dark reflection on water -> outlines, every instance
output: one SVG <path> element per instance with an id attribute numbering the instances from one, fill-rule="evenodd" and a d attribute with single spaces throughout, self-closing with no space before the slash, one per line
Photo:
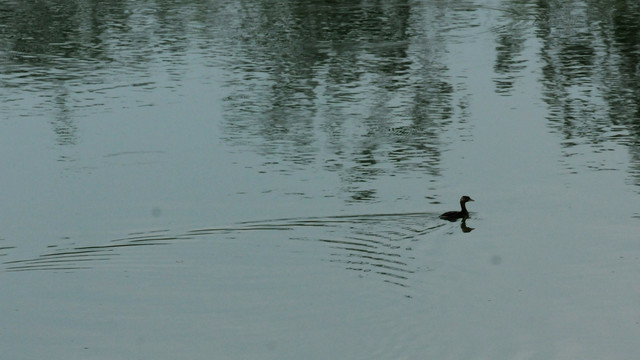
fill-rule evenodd
<path id="1" fill-rule="evenodd" d="M 494 75 L 495 91 L 503 95 L 510 95 L 514 89 L 516 80 L 521 77 L 521 72 L 526 69 L 528 60 L 524 53 L 526 49 L 526 42 L 530 37 L 530 31 L 535 15 L 533 12 L 533 4 L 529 4 L 521 2 L 509 2 L 505 8 L 493 8 L 491 9 L 499 13 L 499 19 L 500 25 L 496 25 L 493 29 L 496 37 L 496 57 L 494 67 L 495 77 Z"/>
<path id="2" fill-rule="evenodd" d="M 504 2 L 491 8 L 467 2 L 427 2 L 341 3 L 322 1 L 263 1 L 219 2 L 201 1 L 140 3 L 123 1 L 87 2 L 48 1 L 0 3 L 1 86 L 12 91 L 2 94 L 2 111 L 12 118 L 53 111 L 52 129 L 59 145 L 75 145 L 79 140 L 77 120 L 83 112 L 108 111 L 120 88 L 139 87 L 142 92 L 178 89 L 193 65 L 193 54 L 202 58 L 205 65 L 225 70 L 224 137 L 232 144 L 249 147 L 267 157 L 278 158 L 287 171 L 319 161 L 327 163 L 326 170 L 340 172 L 353 201 L 375 201 L 377 191 L 363 183 L 382 175 L 412 169 L 438 177 L 444 130 L 453 123 L 465 124 L 469 115 L 464 111 L 470 93 L 450 75 L 444 57 L 450 44 L 456 43 L 457 30 L 477 27 L 483 14 L 495 19 L 496 57 L 494 65 L 495 91 L 506 96 L 516 90 L 519 75 L 534 59 L 526 58 L 527 42 L 534 36 L 543 44 L 538 54 L 550 126 L 563 137 L 566 157 L 582 152 L 571 149 L 584 144 L 596 152 L 609 151 L 612 143 L 629 146 L 638 184 L 640 180 L 639 137 L 639 6 L 633 2 L 579 1 Z M 126 107 L 150 105 L 154 102 L 136 103 L 122 98 L 118 106 Z M 318 151 L 327 146 L 329 154 Z"/>
<path id="3" fill-rule="evenodd" d="M 265 156 L 280 160 L 288 167 L 309 164 L 319 160 L 327 163 L 326 170 L 339 172 L 345 183 L 351 201 L 371 201 L 377 199 L 376 191 L 365 184 L 385 174 L 410 170 L 438 176 L 442 128 L 451 122 L 455 104 L 452 103 L 453 83 L 442 60 L 446 47 L 444 36 L 451 25 L 450 18 L 437 16 L 451 11 L 445 3 L 430 4 L 429 12 L 415 12 L 413 7 L 402 2 L 391 2 L 384 5 L 343 5 L 321 2 L 292 2 L 269 8 L 243 9 L 239 27 L 243 29 L 236 54 L 229 64 L 227 86 L 231 94 L 225 100 L 225 133 L 229 142 L 242 146 L 251 145 Z M 329 149 L 327 154 L 317 151 L 320 147 Z"/>
<path id="4" fill-rule="evenodd" d="M 462 232 L 467 233 L 472 231 L 476 228 L 471 227 L 466 224 L 467 219 L 463 219 L 461 222 L 460 227 L 462 231 Z"/>
<path id="5" fill-rule="evenodd" d="M 3 25 L 0 42 L 6 54 L 0 61 L 3 71 L 2 86 L 13 89 L 12 93 L 2 95 L 2 107 L 13 117 L 53 112 L 52 129 L 60 146 L 78 144 L 78 118 L 86 113 L 108 111 L 115 106 L 125 108 L 155 104 L 148 100 L 118 99 L 121 88 L 137 88 L 148 93 L 178 88 L 187 75 L 195 55 L 205 64 L 225 71 L 224 136 L 229 143 L 249 147 L 268 158 L 276 158 L 285 171 L 300 169 L 316 161 L 328 163 L 325 170 L 338 172 L 345 182 L 349 201 L 371 201 L 377 199 L 376 190 L 363 184 L 390 172 L 420 171 L 432 176 L 438 176 L 443 128 L 451 124 L 456 107 L 464 108 L 464 102 L 453 104 L 454 83 L 443 60 L 448 41 L 454 41 L 455 37 L 446 35 L 461 27 L 476 26 L 475 7 L 468 3 L 452 4 L 433 2 L 411 4 L 401 1 L 378 4 L 340 4 L 322 1 L 249 2 L 163 1 L 147 4 L 131 2 L 81 3 L 53 1 L 41 1 L 33 3 L 2 3 L 0 17 Z M 467 115 L 463 114 L 456 121 L 464 124 Z M 34 96 L 35 106 L 25 106 Z M 320 147 L 328 147 L 328 153 L 319 152 Z"/>
<path id="6" fill-rule="evenodd" d="M 636 2 L 584 1 L 544 1 L 525 3 L 518 1 L 505 1 L 503 7 L 493 9 L 500 14 L 498 18 L 500 24 L 494 27 L 497 55 L 494 66 L 494 81 L 497 93 L 508 95 L 513 92 L 522 71 L 536 62 L 542 65 L 541 82 L 543 89 L 543 100 L 549 105 L 547 119 L 551 128 L 562 137 L 565 159 L 561 161 L 567 169 L 574 173 L 578 172 L 576 161 L 568 159 L 590 152 L 589 161 L 583 167 L 593 170 L 613 170 L 605 155 L 619 144 L 626 145 L 633 160 L 631 170 L 636 184 L 640 184 L 640 160 L 638 146 L 640 135 L 640 48 L 640 7 Z M 534 37 L 542 44 L 536 58 L 526 57 L 526 49 Z"/>
<path id="7" fill-rule="evenodd" d="M 84 2 L 46 0 L 33 2 L 1 2 L 0 7 L 0 46 L 3 54 L 0 58 L 2 73 L 1 86 L 13 90 L 8 94 L 3 94 L 3 108 L 12 118 L 53 112 L 57 119 L 53 130 L 62 133 L 60 142 L 65 143 L 67 133 L 72 133 L 78 115 L 111 110 L 111 101 L 118 98 L 117 89 L 137 86 L 149 93 L 160 87 L 169 88 L 176 87 L 187 71 L 184 59 L 192 47 L 191 36 L 195 32 L 189 20 L 208 14 L 210 5 L 205 2 L 190 2 L 178 7 L 174 2 L 160 2 L 153 5 L 126 1 Z M 118 108 L 145 105 L 120 101 Z M 157 73 L 166 73 L 168 79 L 158 83 Z"/>
<path id="8" fill-rule="evenodd" d="M 542 83 L 544 87 L 544 99 L 549 107 L 548 119 L 553 129 L 562 135 L 566 158 L 581 153 L 588 149 L 597 154 L 613 150 L 614 144 L 623 144 L 627 146 L 632 157 L 636 183 L 640 184 L 638 173 L 638 141 L 640 133 L 640 86 L 640 7 L 637 3 L 596 1 L 585 4 L 578 2 L 540 2 L 536 27 L 537 36 L 543 41 L 540 56 L 543 62 Z M 605 162 L 593 161 L 587 167 L 597 170 L 609 170 Z"/>

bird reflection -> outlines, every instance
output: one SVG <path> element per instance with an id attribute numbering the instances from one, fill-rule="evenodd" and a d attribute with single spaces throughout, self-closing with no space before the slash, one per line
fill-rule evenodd
<path id="1" fill-rule="evenodd" d="M 466 224 L 466 219 L 462 219 L 460 227 L 462 231 L 462 232 L 467 233 L 472 231 L 476 228 L 468 227 Z"/>

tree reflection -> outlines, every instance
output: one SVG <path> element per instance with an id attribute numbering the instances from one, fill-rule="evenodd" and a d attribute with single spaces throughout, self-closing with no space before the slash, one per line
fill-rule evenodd
<path id="1" fill-rule="evenodd" d="M 496 88 L 496 92 L 504 95 L 508 95 L 512 92 L 515 82 L 519 75 L 526 67 L 527 59 L 522 56 L 526 46 L 525 43 L 528 37 L 527 33 L 531 26 L 533 16 L 529 5 L 521 2 L 508 2 L 507 7 L 500 9 L 491 9 L 500 13 L 500 20 L 506 24 L 494 27 L 497 45 L 496 50 L 497 55 L 494 66 L 495 75 L 494 80 Z"/>
<path id="2" fill-rule="evenodd" d="M 448 78 L 447 67 L 442 61 L 445 45 L 443 35 L 448 24 L 439 14 L 447 11 L 446 4 L 430 4 L 430 11 L 417 11 L 406 0 L 376 4 L 292 1 L 262 8 L 257 12 L 251 7 L 242 8 L 240 45 L 236 61 L 231 62 L 230 77 L 227 83 L 233 94 L 226 99 L 226 130 L 229 140 L 244 144 L 253 141 L 266 157 L 286 158 L 292 154 L 307 154 L 308 161 L 331 160 L 327 170 L 338 170 L 352 201 L 372 201 L 377 193 L 366 184 L 384 173 L 411 170 L 437 175 L 440 152 L 440 133 L 454 113 L 452 102 L 453 86 Z M 328 148 L 334 154 L 325 160 L 311 143 Z M 393 170 L 381 167 L 389 161 L 394 165 Z M 272 129 L 284 129 L 274 134 Z"/>
<path id="3" fill-rule="evenodd" d="M 416 171 L 433 178 L 439 175 L 443 134 L 454 121 L 464 125 L 470 115 L 464 110 L 471 93 L 451 74 L 446 54 L 452 42 L 451 32 L 458 28 L 473 29 L 487 12 L 496 13 L 499 25 L 492 27 L 496 45 L 494 90 L 507 97 L 515 91 L 517 77 L 536 59 L 526 59 L 525 51 L 533 35 L 539 43 L 543 99 L 549 108 L 547 119 L 552 129 L 561 135 L 566 157 L 572 156 L 574 146 L 586 146 L 598 154 L 621 144 L 629 147 L 635 181 L 640 186 L 640 88 L 640 4 L 632 1 L 506 1 L 494 9 L 463 1 L 386 2 L 332 1 L 156 1 L 151 4 L 121 1 L 91 2 L 47 0 L 0 3 L 1 85 L 11 90 L 0 95 L 3 110 L 20 102 L 23 94 L 37 94 L 37 104 L 20 109 L 20 116 L 41 112 L 42 107 L 54 112 L 52 127 L 61 146 L 77 144 L 77 109 L 110 110 L 104 103 L 104 89 L 149 84 L 148 78 L 157 71 L 167 72 L 169 83 L 150 84 L 147 91 L 178 87 L 189 71 L 189 55 L 202 56 L 208 65 L 225 71 L 224 136 L 229 143 L 242 145 L 285 163 L 303 166 L 316 162 L 341 176 L 348 199 L 373 202 L 377 195 L 368 182 L 385 174 Z"/>
<path id="4" fill-rule="evenodd" d="M 638 173 L 640 162 L 638 155 L 639 93 L 638 82 L 640 75 L 639 59 L 640 49 L 640 8 L 637 3 L 596 1 L 584 3 L 580 2 L 539 1 L 538 6 L 538 35 L 543 43 L 540 56 L 544 63 L 543 71 L 544 99 L 549 107 L 548 119 L 552 125 L 564 138 L 564 144 L 568 149 L 578 145 L 589 145 L 595 153 L 610 150 L 612 144 L 623 144 L 628 146 L 632 157 L 636 183 L 640 184 Z M 565 156 L 571 156 L 572 152 L 568 150 Z"/>

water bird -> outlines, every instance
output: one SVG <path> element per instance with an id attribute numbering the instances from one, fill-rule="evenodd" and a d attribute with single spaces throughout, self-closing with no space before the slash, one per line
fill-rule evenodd
<path id="1" fill-rule="evenodd" d="M 446 212 L 439 216 L 440 219 L 451 221 L 455 221 L 458 219 L 466 219 L 469 217 L 469 213 L 466 208 L 465 204 L 470 201 L 475 201 L 466 195 L 465 195 L 460 198 L 461 211 L 450 211 Z"/>

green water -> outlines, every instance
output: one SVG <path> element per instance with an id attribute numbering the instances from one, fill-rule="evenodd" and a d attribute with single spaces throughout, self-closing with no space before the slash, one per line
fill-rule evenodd
<path id="1" fill-rule="evenodd" d="M 638 185 L 639 7 L 625 2 L 401 2 L 367 3 L 235 1 L 80 2 L 5 2 L 0 7 L 0 273 L 0 308 L 5 324 L 0 343 L 7 358 L 210 359 L 364 359 L 513 359 L 629 359 L 640 354 L 637 274 L 640 267 Z M 471 195 L 469 220 L 450 223 L 437 218 L 442 212 L 457 209 L 460 195 Z"/>

